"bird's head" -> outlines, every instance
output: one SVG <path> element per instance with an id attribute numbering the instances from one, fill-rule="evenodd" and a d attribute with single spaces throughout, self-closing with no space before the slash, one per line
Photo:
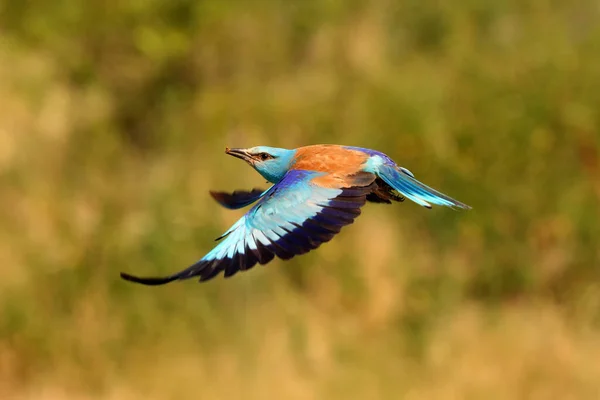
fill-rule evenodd
<path id="1" fill-rule="evenodd" d="M 245 149 L 239 148 L 226 148 L 225 153 L 241 159 L 245 161 L 250 165 L 266 179 L 271 182 L 276 183 L 280 181 L 289 169 L 294 159 L 295 151 L 286 149 L 263 146 L 258 146 Z"/>

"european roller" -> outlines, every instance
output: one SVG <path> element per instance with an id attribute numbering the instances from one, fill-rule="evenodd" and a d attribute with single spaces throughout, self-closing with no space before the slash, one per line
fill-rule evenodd
<path id="1" fill-rule="evenodd" d="M 225 150 L 226 154 L 242 159 L 273 185 L 266 190 L 236 191 L 232 193 L 211 192 L 212 197 L 221 205 L 229 209 L 237 209 L 257 203 L 228 230 L 218 238 L 219 244 L 198 261 L 184 270 L 165 277 L 137 277 L 121 272 L 121 277 L 128 281 L 149 285 L 162 285 L 173 281 L 197 278 L 201 282 L 212 279 L 221 273 L 227 278 L 260 264 L 266 264 L 276 257 L 286 260 L 309 251 L 332 239 L 343 227 L 352 223 L 366 202 L 383 203 L 401 202 L 406 198 L 428 209 L 435 205 L 466 209 L 470 207 L 418 181 L 410 171 L 397 165 L 391 158 L 381 152 L 363 148 L 337 145 L 312 145 L 291 150 L 287 149 L 259 146 L 245 149 L 237 148 Z"/>

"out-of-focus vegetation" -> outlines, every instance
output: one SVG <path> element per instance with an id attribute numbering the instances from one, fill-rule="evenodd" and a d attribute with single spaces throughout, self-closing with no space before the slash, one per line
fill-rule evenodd
<path id="1" fill-rule="evenodd" d="M 230 1 L 210 0 L 83 1 L 5 0 L 0 7 L 0 399 L 510 399 L 597 399 L 600 395 L 600 53 L 600 9 L 596 1 L 485 1 L 439 2 L 375 0 Z M 357 222 L 319 250 L 286 263 L 278 261 L 231 279 L 148 288 L 127 284 L 117 277 L 120 270 L 146 274 L 174 272 L 202 256 L 241 213 L 218 208 L 206 191 L 265 186 L 257 174 L 240 161 L 223 155 L 224 146 L 270 145 L 291 148 L 314 143 L 337 143 L 381 149 L 429 184 L 475 207 L 472 211 L 426 210 L 413 204 L 368 205 Z"/>

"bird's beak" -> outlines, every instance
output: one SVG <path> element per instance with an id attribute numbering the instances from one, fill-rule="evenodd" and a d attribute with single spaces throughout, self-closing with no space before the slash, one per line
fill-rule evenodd
<path id="1" fill-rule="evenodd" d="M 248 162 L 252 159 L 252 155 L 245 149 L 237 148 L 229 149 L 231 148 L 226 147 L 225 152 L 226 154 L 239 158 Z"/>

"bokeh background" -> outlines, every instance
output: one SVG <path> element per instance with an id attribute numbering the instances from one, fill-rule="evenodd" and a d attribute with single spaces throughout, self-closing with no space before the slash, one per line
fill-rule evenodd
<path id="1" fill-rule="evenodd" d="M 600 399 L 600 7 L 597 1 L 509 0 L 452 2 L 411 0 L 228 0 L 30 1 L 3 0 L 0 9 L 0 399 Z M 117 277 L 122 270 L 146 275 L 176 271 L 201 257 L 243 212 L 222 210 L 206 192 L 267 186 L 245 163 L 223 155 L 224 147 L 267 145 L 291 148 L 314 143 L 336 143 L 381 149 L 429 184 L 473 206 L 473 211 L 427 210 L 411 203 L 367 206 L 356 223 L 314 253 L 201 285 L 191 281 L 154 289 L 128 284 Z"/>

